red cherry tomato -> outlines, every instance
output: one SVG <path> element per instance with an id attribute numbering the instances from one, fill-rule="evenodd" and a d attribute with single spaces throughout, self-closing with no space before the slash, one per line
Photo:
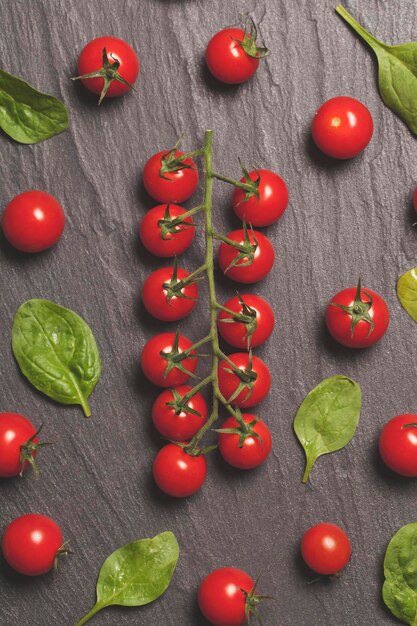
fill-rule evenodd
<path id="1" fill-rule="evenodd" d="M 230 313 L 221 310 L 218 316 L 218 328 L 223 339 L 233 346 L 239 348 L 244 349 L 248 348 L 248 332 L 250 337 L 249 345 L 253 348 L 263 344 L 269 337 L 273 331 L 275 320 L 274 312 L 266 300 L 254 294 L 245 294 L 241 296 L 236 296 L 225 303 L 224 307 L 240 315 L 250 315 L 252 321 L 247 324 L 237 321 L 223 321 L 233 319 Z"/>
<path id="2" fill-rule="evenodd" d="M 318 148 L 328 156 L 339 159 L 350 159 L 362 152 L 369 143 L 373 134 L 373 119 L 367 107 L 353 97 L 342 96 L 333 98 L 325 102 L 316 113 L 312 125 L 312 136 Z"/>
<path id="3" fill-rule="evenodd" d="M 171 404 L 181 400 L 193 387 L 184 385 L 173 389 L 165 390 L 156 398 L 152 408 L 152 418 L 154 425 L 161 435 L 170 440 L 182 442 L 189 440 L 197 433 L 207 420 L 208 410 L 206 402 L 203 396 L 197 392 L 187 403 L 187 408 L 177 408 Z"/>
<path id="4" fill-rule="evenodd" d="M 228 277 L 237 282 L 250 284 L 256 282 L 264 278 L 269 272 L 273 265 L 275 257 L 274 249 L 269 239 L 261 233 L 257 231 L 248 231 L 249 244 L 253 246 L 253 256 L 246 256 L 227 243 L 223 243 L 219 246 L 218 259 L 219 265 L 221 269 Z M 227 237 L 241 245 L 245 245 L 245 236 L 243 228 L 229 233 Z M 240 254 L 243 254 L 236 264 L 232 266 L 231 265 Z"/>
<path id="5" fill-rule="evenodd" d="M 56 559 L 63 544 L 63 538 L 59 526 L 50 518 L 44 515 L 28 514 L 17 518 L 10 523 L 5 530 L 2 541 L 2 552 L 8 564 L 19 573 L 29 576 L 36 576 L 44 574 L 53 568 Z"/>
<path id="6" fill-rule="evenodd" d="M 186 337 L 182 335 L 178 335 L 178 344 L 176 347 L 176 334 L 171 332 L 157 335 L 150 339 L 145 345 L 142 351 L 141 358 L 141 365 L 145 375 L 152 383 L 161 387 L 173 387 L 184 384 L 190 377 L 190 372 L 194 373 L 197 367 L 197 358 L 194 357 L 194 351 L 186 358 L 180 361 L 166 375 L 166 369 L 169 362 L 169 355 L 179 354 L 192 347 L 192 342 Z M 181 371 L 182 366 L 187 371 Z M 164 355 L 168 356 L 168 359 L 163 356 Z"/>
<path id="7" fill-rule="evenodd" d="M 256 468 L 265 462 L 271 452 L 272 446 L 272 439 L 269 429 L 265 423 L 252 414 L 245 413 L 242 416 L 245 423 L 250 425 L 248 430 L 248 434 L 242 437 L 242 432 L 230 433 L 219 433 L 218 442 L 220 453 L 225 461 L 234 467 L 245 470 Z M 239 422 L 233 417 L 229 417 L 222 425 L 221 429 L 239 429 Z"/>
<path id="8" fill-rule="evenodd" d="M 128 92 L 137 79 L 140 67 L 139 60 L 136 53 L 130 45 L 121 39 L 110 36 L 106 36 L 96 38 L 90 41 L 82 50 L 79 57 L 77 66 L 78 74 L 83 84 L 90 92 L 108 97 L 116 97 Z M 103 95 L 105 84 L 105 70 L 110 69 L 110 74 L 117 71 L 108 88 Z M 103 50 L 106 49 L 107 61 L 110 68 L 103 68 Z M 97 75 L 93 77 L 84 78 L 84 76 L 92 73 Z M 123 80 L 118 79 L 119 76 Z"/>
<path id="9" fill-rule="evenodd" d="M 157 256 L 166 258 L 181 254 L 190 246 L 194 238 L 195 230 L 192 217 L 186 217 L 183 223 L 170 227 L 170 223 L 185 213 L 185 209 L 180 206 L 172 204 L 161 204 L 148 211 L 142 221 L 140 227 L 140 236 L 143 244 L 148 251 Z"/>
<path id="10" fill-rule="evenodd" d="M 206 51 L 206 62 L 210 72 L 216 78 L 224 83 L 233 84 L 238 84 L 247 81 L 258 69 L 260 60 L 249 55 L 245 50 L 241 43 L 245 38 L 245 31 L 238 28 L 226 28 L 212 37 L 208 44 Z"/>
<path id="11" fill-rule="evenodd" d="M 325 523 L 320 523 L 307 530 L 302 539 L 301 546 L 301 553 L 305 562 L 311 569 L 320 574 L 325 575 L 330 575 L 335 574 L 342 570 L 350 560 L 351 552 L 351 547 L 349 539 L 343 530 L 335 524 Z"/>
<path id="12" fill-rule="evenodd" d="M 386 303 L 379 294 L 371 290 L 363 288 L 359 285 L 355 288 L 347 288 L 337 293 L 331 300 L 326 311 L 326 322 L 328 330 L 335 340 L 343 345 L 354 348 L 361 348 L 368 347 L 376 343 L 384 336 L 389 324 L 389 312 Z"/>
<path id="13" fill-rule="evenodd" d="M 196 305 L 198 294 L 198 288 L 196 283 L 187 284 L 177 291 L 177 285 L 188 277 L 189 273 L 181 268 L 177 268 L 175 278 L 175 270 L 173 266 L 156 270 L 150 274 L 143 284 L 142 293 L 142 298 L 144 305 L 148 312 L 156 318 L 162 321 L 177 321 L 189 315 Z"/>
<path id="14" fill-rule="evenodd" d="M 36 430 L 32 423 L 24 416 L 16 413 L 5 413 L 0 413 L 0 477 L 10 477 L 17 476 L 29 467 L 30 464 L 34 464 L 37 445 L 39 441 Z"/>
<path id="15" fill-rule="evenodd" d="M 256 597 L 255 588 L 255 581 L 245 572 L 237 568 L 227 567 L 216 569 L 204 578 L 200 586 L 198 594 L 198 601 L 201 612 L 208 621 L 215 626 L 240 626 L 247 623 L 246 614 L 247 603 L 251 597 Z M 250 610 L 249 615 L 253 614 Z M 252 603 L 256 606 L 256 602 Z"/>
<path id="16" fill-rule="evenodd" d="M 163 163 L 163 157 L 167 157 L 173 152 L 169 150 L 159 152 L 151 157 L 145 165 L 143 173 L 143 180 L 146 191 L 151 197 L 160 202 L 167 203 L 179 203 L 189 198 L 197 189 L 199 178 L 196 163 L 190 158 L 184 159 L 183 164 L 189 166 L 175 171 L 168 171 L 161 175 L 161 170 Z M 173 154 L 173 158 L 177 159 L 185 154 L 177 150 Z"/>
<path id="17" fill-rule="evenodd" d="M 232 371 L 232 367 L 229 362 L 222 360 L 218 367 L 218 373 L 219 389 L 222 394 L 232 405 L 244 408 L 252 407 L 262 402 L 269 392 L 271 384 L 271 377 L 269 369 L 263 360 L 252 354 L 252 363 L 250 363 L 251 356 L 246 352 L 232 353 L 228 357 L 235 367 L 242 372 L 242 378 L 236 373 Z M 235 394 L 242 383 L 244 386 L 236 398 Z"/>
<path id="18" fill-rule="evenodd" d="M 417 212 L 417 188 L 416 188 L 413 195 L 413 204 L 415 212 Z"/>
<path id="19" fill-rule="evenodd" d="M 288 205 L 288 189 L 286 184 L 282 178 L 277 174 L 271 171 L 262 169 L 249 172 L 249 178 L 253 181 L 259 181 L 257 190 L 259 195 L 258 199 L 254 194 L 246 200 L 247 192 L 237 187 L 233 193 L 232 202 L 233 209 L 237 216 L 243 221 L 245 221 L 253 226 L 262 227 L 270 225 L 274 223 L 282 216 Z M 240 182 L 247 183 L 247 178 L 243 177 Z"/>
<path id="20" fill-rule="evenodd" d="M 204 455 L 192 456 L 186 452 L 183 448 L 171 442 L 160 450 L 155 458 L 153 465 L 153 473 L 154 479 L 159 488 L 170 496 L 177 497 L 187 497 L 199 490 L 205 481 L 207 473 L 207 463 Z"/>
<path id="21" fill-rule="evenodd" d="M 63 233 L 65 225 L 65 215 L 62 207 L 52 195 L 42 191 L 30 190 L 15 196 L 6 207 L 2 216 L 2 226 L 4 234 L 9 243 L 17 249 L 24 252 L 33 253 L 44 251 L 57 243 Z"/>
<path id="22" fill-rule="evenodd" d="M 386 465 L 393 471 L 403 476 L 412 477 L 417 477 L 417 414 L 402 414 L 395 417 L 385 424 L 380 435 L 379 442 L 379 448 L 381 456 Z"/>

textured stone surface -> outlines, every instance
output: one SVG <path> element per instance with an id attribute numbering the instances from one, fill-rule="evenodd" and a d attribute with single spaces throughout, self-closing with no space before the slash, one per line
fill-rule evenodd
<path id="1" fill-rule="evenodd" d="M 64 238 L 54 250 L 37 256 L 20 256 L 0 241 L 0 362 L 1 410 L 17 410 L 44 424 L 45 437 L 56 445 L 41 452 L 42 478 L 1 481 L 0 527 L 27 511 L 47 513 L 59 522 L 74 551 L 57 575 L 25 580 L 0 565 L 1 626 L 71 625 L 93 605 L 96 576 L 103 559 L 122 543 L 171 528 L 181 543 L 181 560 L 171 587 L 161 601 L 141 609 L 107 609 L 92 624 L 204 625 L 195 604 L 198 581 L 211 569 L 230 563 L 261 577 L 262 590 L 277 598 L 263 609 L 267 626 L 368 626 L 394 623 L 381 602 L 382 561 L 387 541 L 400 526 L 416 519 L 416 483 L 389 476 L 378 459 L 376 444 L 380 425 L 397 413 L 415 410 L 417 328 L 396 302 L 395 283 L 399 274 L 415 265 L 416 233 L 412 228 L 411 191 L 417 179 L 416 140 L 383 105 L 377 93 L 375 65 L 371 55 L 333 12 L 335 0 L 266 0 L 260 2 L 177 0 L 64 0 L 2 0 L 1 66 L 44 90 L 61 96 L 71 111 L 70 131 L 31 148 L 1 138 L 1 207 L 20 191 L 33 187 L 48 190 L 63 202 L 69 220 Z M 273 339 L 259 351 L 274 371 L 274 391 L 258 411 L 270 423 L 275 449 L 264 469 L 246 474 L 233 471 L 212 454 L 206 487 L 192 499 L 174 502 L 157 492 L 150 477 L 150 465 L 160 442 L 150 426 L 150 406 L 157 391 L 146 384 L 137 366 L 141 345 L 161 327 L 145 315 L 139 301 L 140 285 L 157 261 L 144 253 L 137 241 L 137 221 L 152 204 L 142 191 L 140 171 L 149 154 L 172 145 L 182 131 L 187 149 L 201 144 L 206 126 L 214 129 L 215 167 L 224 174 L 237 175 L 237 158 L 279 171 L 288 182 L 292 201 L 284 218 L 267 232 L 276 245 L 277 261 L 272 275 L 255 289 L 273 303 L 278 321 Z M 47 297 L 78 311 L 93 327 L 103 358 L 103 376 L 91 399 L 92 420 L 86 421 L 78 408 L 62 407 L 37 394 L 19 374 L 10 351 L 11 320 L 19 304 L 31 297 Z M 364 398 L 361 421 L 354 441 L 342 452 L 319 460 L 307 487 L 300 483 L 304 458 L 291 429 L 295 410 L 308 390 L 326 376 L 344 372 L 361 382 Z M 387 337 L 374 349 L 354 353 L 332 343 L 323 327 L 323 309 L 333 293 L 357 280 L 358 275 L 387 299 L 393 317 Z M 97 108 L 95 99 L 67 78 L 75 72 L 76 55 L 90 38 L 108 33 L 124 37 L 137 49 L 143 65 L 136 92 Z M 239 11 L 252 10 L 273 53 L 250 83 L 238 88 L 219 87 L 207 74 L 202 60 L 208 36 L 236 21 Z M 347 163 L 335 163 L 317 154 L 310 141 L 309 126 L 316 107 L 327 98 L 341 93 L 356 96 L 368 105 L 375 119 L 375 137 L 363 156 Z M 353 542 L 353 560 L 340 581 L 311 584 L 298 556 L 299 537 L 308 526 L 325 519 L 345 526 Z M 380 38 L 391 43 L 415 39 L 416 3 L 350 0 L 349 9 Z M 230 188 L 216 185 L 216 218 L 219 228 L 237 226 L 230 209 Z M 195 340 L 205 332 L 207 313 L 203 297 L 194 316 L 184 325 Z M 202 236 L 182 263 L 189 269 L 202 257 Z M 220 293 L 226 299 L 234 285 L 221 280 Z"/>

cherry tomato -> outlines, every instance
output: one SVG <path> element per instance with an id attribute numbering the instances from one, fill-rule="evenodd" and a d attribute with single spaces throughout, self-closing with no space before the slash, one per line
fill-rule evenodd
<path id="1" fill-rule="evenodd" d="M 385 424 L 380 435 L 379 442 L 379 448 L 381 456 L 386 465 L 393 471 L 403 476 L 412 477 L 417 477 L 417 414 L 402 414 L 395 417 Z"/>
<path id="2" fill-rule="evenodd" d="M 191 347 L 192 343 L 187 337 L 170 332 L 157 335 L 150 339 L 145 345 L 142 351 L 141 358 L 141 366 L 146 376 L 152 383 L 161 387 L 173 387 L 184 384 L 196 370 L 197 366 L 197 358 L 193 357 L 194 351 L 186 358 L 177 362 L 171 370 L 166 375 L 166 369 L 170 362 L 170 358 L 182 353 Z"/>
<path id="3" fill-rule="evenodd" d="M 268 368 L 264 361 L 255 355 L 251 355 L 246 352 L 239 352 L 228 355 L 228 358 L 241 373 L 241 377 L 231 369 L 233 368 L 228 361 L 222 360 L 218 367 L 218 377 L 220 393 L 233 405 L 242 408 L 247 408 L 252 407 L 262 402 L 269 392 L 271 384 L 271 376 Z M 239 387 L 243 390 L 236 396 Z"/>
<path id="4" fill-rule="evenodd" d="M 216 569 L 204 578 L 200 586 L 198 594 L 198 601 L 201 612 L 208 621 L 215 626 L 240 626 L 247 623 L 246 614 L 247 608 L 247 604 L 251 605 L 251 599 L 256 597 L 255 590 L 255 581 L 245 572 L 237 568 L 227 567 Z M 254 607 L 256 607 L 256 601 L 252 601 Z M 253 613 L 250 611 L 249 616 Z"/>
<path id="5" fill-rule="evenodd" d="M 245 242 L 245 232 L 242 228 L 229 233 L 227 237 L 241 245 L 248 246 L 252 246 L 252 254 L 246 255 L 227 243 L 223 243 L 219 246 L 218 259 L 219 265 L 221 269 L 228 277 L 237 282 L 250 284 L 256 282 L 264 278 L 269 272 L 273 265 L 275 257 L 274 249 L 269 239 L 261 233 L 257 231 L 248 231 L 247 234 L 248 241 Z M 236 265 L 231 265 L 237 259 Z"/>
<path id="6" fill-rule="evenodd" d="M 185 317 L 190 314 L 195 307 L 198 295 L 198 288 L 196 283 L 187 284 L 179 289 L 181 281 L 188 278 L 189 273 L 181 268 L 168 267 L 156 270 L 150 274 L 143 284 L 142 293 L 142 300 L 147 311 L 157 319 L 164 321 L 176 321 Z"/>
<path id="7" fill-rule="evenodd" d="M 275 320 L 274 312 L 266 300 L 254 294 L 245 294 L 241 296 L 236 296 L 225 303 L 224 307 L 240 315 L 244 315 L 248 316 L 248 323 L 244 323 L 237 321 L 223 321 L 233 319 L 230 313 L 221 310 L 218 317 L 218 328 L 223 339 L 233 346 L 238 348 L 245 349 L 249 346 L 254 348 L 264 343 L 269 337 L 273 331 Z"/>
<path id="8" fill-rule="evenodd" d="M 15 196 L 6 207 L 2 216 L 2 226 L 4 234 L 9 243 L 17 249 L 24 252 L 35 253 L 43 251 L 51 247 L 58 242 L 64 230 L 65 224 L 65 215 L 62 207 L 54 197 L 46 192 L 34 190 L 30 190 Z"/>
<path id="9" fill-rule="evenodd" d="M 152 418 L 154 425 L 161 435 L 170 440 L 182 442 L 192 438 L 206 422 L 208 414 L 208 410 L 206 402 L 203 396 L 198 392 L 191 397 L 184 408 L 171 405 L 177 403 L 193 388 L 185 385 L 173 389 L 165 390 L 156 398 L 152 408 Z"/>
<path id="10" fill-rule="evenodd" d="M 159 488 L 170 496 L 177 497 L 187 497 L 199 490 L 205 481 L 207 473 L 207 463 L 204 455 L 192 456 L 186 452 L 183 448 L 173 443 L 169 443 L 160 450 L 155 458 L 153 465 L 153 473 L 154 479 Z"/>
<path id="11" fill-rule="evenodd" d="M 335 524 L 327 523 L 320 523 L 307 530 L 302 539 L 301 546 L 301 553 L 305 562 L 311 569 L 320 574 L 325 575 L 330 575 L 335 574 L 342 570 L 350 560 L 351 554 L 351 545 L 349 539 L 343 530 Z"/>
<path id="12" fill-rule="evenodd" d="M 34 514 L 28 514 L 14 519 L 7 527 L 2 538 L 2 552 L 8 564 L 19 573 L 29 576 L 36 576 L 44 574 L 52 569 L 63 544 L 63 538 L 59 526 L 50 518 L 44 515 Z"/>
<path id="13" fill-rule="evenodd" d="M 238 431 L 234 433 L 219 433 L 218 442 L 220 454 L 226 462 L 236 468 L 245 470 L 255 468 L 263 464 L 270 454 L 272 447 L 272 439 L 269 429 L 265 423 L 252 414 L 245 413 L 242 416 L 245 423 L 249 425 L 247 434 L 243 432 L 237 420 L 233 417 L 229 417 L 223 424 L 221 429 L 232 429 Z"/>
<path id="14" fill-rule="evenodd" d="M 194 238 L 195 230 L 192 217 L 185 217 L 184 222 L 177 225 L 171 226 L 171 224 L 176 218 L 180 218 L 186 211 L 180 206 L 172 204 L 161 204 L 148 211 L 142 221 L 140 227 L 140 236 L 143 244 L 148 251 L 157 256 L 166 258 L 181 254 L 190 246 Z"/>
<path id="15" fill-rule="evenodd" d="M 364 104 L 352 97 L 340 96 L 326 101 L 316 112 L 312 125 L 312 136 L 318 148 L 328 156 L 339 159 L 350 159 L 362 152 L 369 143 L 373 134 L 373 120 L 371 114 Z"/>
<path id="16" fill-rule="evenodd" d="M 354 348 L 361 348 L 368 347 L 376 343 L 384 336 L 389 324 L 389 311 L 384 299 L 377 293 L 371 290 L 362 288 L 360 282 L 358 286 L 345 289 L 339 292 L 331 299 L 326 311 L 326 322 L 328 330 L 335 340 L 343 345 Z"/>
<path id="17" fill-rule="evenodd" d="M 270 225 L 274 223 L 282 216 L 288 205 L 288 189 L 286 184 L 282 178 L 277 174 L 269 170 L 260 169 L 249 172 L 249 179 L 253 181 L 258 181 L 257 191 L 259 195 L 259 199 L 255 195 L 251 195 L 246 199 L 248 192 L 236 187 L 232 198 L 232 203 L 233 209 L 237 216 L 243 221 L 245 221 L 253 226 L 262 227 Z M 247 183 L 247 178 L 243 177 L 240 182 Z"/>
<path id="18" fill-rule="evenodd" d="M 121 39 L 110 36 L 106 36 L 93 39 L 81 50 L 77 66 L 78 74 L 77 79 L 81 79 L 82 84 L 92 93 L 101 95 L 100 102 L 105 97 L 117 97 L 129 91 L 138 77 L 140 66 L 137 54 L 129 44 Z"/>
<path id="19" fill-rule="evenodd" d="M 157 201 L 165 203 L 179 203 L 189 198 L 197 189 L 199 177 L 196 165 L 192 158 L 187 158 L 182 161 L 183 165 L 188 166 L 172 171 L 161 172 L 164 157 L 168 158 L 171 154 L 173 159 L 177 159 L 185 154 L 177 150 L 160 151 L 151 157 L 145 165 L 143 173 L 143 180 L 145 188 L 148 194 Z"/>
<path id="20" fill-rule="evenodd" d="M 417 188 L 416 188 L 413 195 L 413 206 L 416 213 L 417 211 Z"/>
<path id="21" fill-rule="evenodd" d="M 37 445 L 39 442 L 36 429 L 30 421 L 22 415 L 15 413 L 5 413 L 0 413 L 0 477 L 10 477 L 17 476 L 29 467 L 31 463 L 34 467 Z"/>

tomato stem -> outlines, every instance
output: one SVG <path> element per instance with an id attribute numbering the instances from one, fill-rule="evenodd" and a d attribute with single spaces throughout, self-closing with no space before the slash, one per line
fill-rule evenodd
<path id="1" fill-rule="evenodd" d="M 211 172 L 211 177 L 215 178 L 220 181 L 225 182 L 241 189 L 252 193 L 254 188 L 252 184 L 243 183 L 241 182 L 222 175 L 215 172 Z"/>

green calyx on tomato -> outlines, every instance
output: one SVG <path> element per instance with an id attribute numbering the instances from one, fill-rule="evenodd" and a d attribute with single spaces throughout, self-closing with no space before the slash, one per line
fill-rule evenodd
<path id="1" fill-rule="evenodd" d="M 20 455 L 21 469 L 20 476 L 22 476 L 26 462 L 30 464 L 35 475 L 38 478 L 40 474 L 40 470 L 36 462 L 35 457 L 36 453 L 39 449 L 43 447 L 52 444 L 45 442 L 41 442 L 35 441 L 39 435 L 43 427 L 43 423 L 27 442 L 20 446 Z"/>
<path id="2" fill-rule="evenodd" d="M 355 328 L 360 321 L 363 321 L 369 324 L 369 328 L 368 337 L 374 329 L 374 323 L 369 313 L 370 309 L 372 308 L 373 302 L 372 296 L 361 288 L 361 280 L 359 277 L 354 303 L 350 306 L 345 306 L 339 303 L 331 302 L 331 305 L 341 309 L 351 316 L 351 324 L 350 326 L 351 336 L 353 336 Z M 362 300 L 362 293 L 370 300 L 366 301 Z"/>
<path id="3" fill-rule="evenodd" d="M 174 173 L 180 171 L 184 169 L 195 169 L 195 165 L 193 162 L 187 163 L 184 161 L 189 158 L 187 153 L 177 155 L 181 146 L 182 140 L 181 136 L 177 141 L 173 148 L 168 151 L 161 159 L 160 177 L 167 180 L 171 180 L 166 174 L 170 173 Z"/>
<path id="4" fill-rule="evenodd" d="M 249 173 L 247 169 L 243 163 L 239 157 L 239 162 L 243 175 L 245 179 L 245 185 L 249 185 L 252 189 L 246 191 L 244 198 L 238 203 L 241 204 L 248 201 L 250 198 L 255 197 L 259 200 L 260 197 L 259 194 L 260 174 L 254 169 L 257 175 L 255 179 L 256 180 L 252 180 Z"/>
<path id="5" fill-rule="evenodd" d="M 259 418 L 257 417 L 250 422 L 246 422 L 243 418 L 242 413 L 238 407 L 235 411 L 234 416 L 236 420 L 239 424 L 239 427 L 235 428 L 225 428 L 215 429 L 215 432 L 222 434 L 234 434 L 239 436 L 239 442 L 238 447 L 243 448 L 245 441 L 248 437 L 252 437 L 257 439 L 262 445 L 262 439 L 260 435 L 253 429 L 259 421 Z"/>
<path id="6" fill-rule="evenodd" d="M 192 443 L 188 443 L 173 441 L 169 442 L 178 446 L 183 449 L 185 453 L 192 457 L 198 457 L 203 456 L 213 451 L 218 448 L 217 444 L 214 444 L 200 448 L 195 445 L 191 442 Z"/>
<path id="7" fill-rule="evenodd" d="M 240 244 L 230 239 L 227 243 L 234 248 L 239 251 L 227 268 L 224 271 L 225 275 L 232 268 L 237 265 L 240 267 L 250 266 L 253 262 L 255 257 L 255 253 L 259 244 L 251 225 L 250 227 L 253 243 L 251 243 L 248 232 L 246 222 L 243 222 L 244 242 Z"/>
<path id="8" fill-rule="evenodd" d="M 176 415 L 179 415 L 184 412 L 190 413 L 197 416 L 201 417 L 202 416 L 200 412 L 189 405 L 188 403 L 192 396 L 189 393 L 183 396 L 174 388 L 172 388 L 171 391 L 174 398 L 172 402 L 167 402 L 167 406 L 172 407 Z"/>
<path id="9" fill-rule="evenodd" d="M 233 323 L 238 322 L 244 324 L 246 328 L 246 334 L 248 350 L 249 350 L 252 336 L 255 332 L 257 328 L 257 315 L 256 310 L 248 305 L 243 299 L 241 295 L 237 291 L 237 294 L 242 310 L 241 314 L 230 310 L 231 317 L 225 318 L 218 320 L 222 323 Z"/>
<path id="10" fill-rule="evenodd" d="M 179 348 L 179 342 L 180 336 L 178 330 L 175 335 L 174 341 L 170 352 L 161 351 L 160 354 L 161 357 L 166 360 L 167 364 L 164 373 L 164 378 L 166 378 L 171 371 L 175 368 L 181 372 L 193 378 L 198 378 L 195 374 L 186 368 L 184 366 L 182 362 L 190 357 L 190 351 L 191 353 L 193 348 L 181 351 Z M 193 355 L 193 358 L 195 358 L 199 355 Z"/>
<path id="11" fill-rule="evenodd" d="M 175 256 L 173 267 L 172 275 L 169 282 L 164 282 L 162 286 L 166 293 L 168 301 L 175 297 L 176 298 L 182 298 L 194 301 L 197 299 L 186 294 L 183 290 L 186 286 L 195 283 L 203 277 L 193 277 L 189 276 L 180 280 L 178 278 L 178 266 L 177 259 Z"/>
<path id="12" fill-rule="evenodd" d="M 247 55 L 253 58 L 258 59 L 262 59 L 266 57 L 270 54 L 268 50 L 264 45 L 260 47 L 257 44 L 257 39 L 258 33 L 256 25 L 253 19 L 248 16 L 245 20 L 244 31 L 245 29 L 244 37 L 243 41 L 238 39 L 234 39 L 243 49 Z"/>
<path id="13" fill-rule="evenodd" d="M 260 595 L 256 593 L 256 588 L 258 584 L 258 579 L 257 579 L 252 589 L 248 592 L 241 588 L 241 590 L 245 597 L 245 618 L 249 625 L 252 616 L 254 616 L 258 622 L 259 626 L 262 626 L 263 623 L 260 617 L 258 608 L 259 604 L 265 600 L 270 600 L 274 599 L 270 596 L 264 595 Z"/>
<path id="14" fill-rule="evenodd" d="M 232 361 L 227 361 L 230 367 L 225 367 L 224 370 L 229 373 L 234 374 L 239 378 L 240 382 L 239 384 L 233 393 L 227 400 L 228 403 L 232 403 L 242 392 L 247 390 L 247 393 L 241 402 L 246 402 L 252 394 L 254 385 L 258 377 L 252 366 L 253 359 L 252 350 L 249 350 L 249 358 L 248 367 L 242 369 L 236 366 Z"/>
<path id="15" fill-rule="evenodd" d="M 169 235 L 177 234 L 195 225 L 191 222 L 187 221 L 180 216 L 172 219 L 170 212 L 170 205 L 171 204 L 167 203 L 163 219 L 158 220 L 158 225 L 160 229 L 161 238 L 165 240 L 169 239 Z"/>

